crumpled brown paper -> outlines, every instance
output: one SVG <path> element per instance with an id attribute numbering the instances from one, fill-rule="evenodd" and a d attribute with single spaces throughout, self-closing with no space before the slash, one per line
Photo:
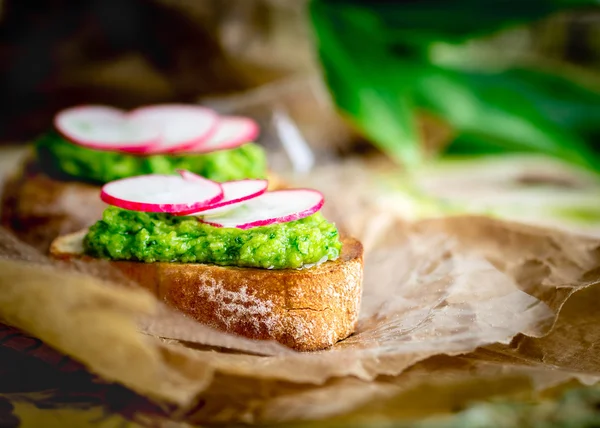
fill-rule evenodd
<path id="1" fill-rule="evenodd" d="M 0 320 L 27 331 L 111 381 L 116 381 L 152 398 L 196 408 L 185 416 L 195 422 L 268 422 L 329 417 L 371 408 L 373 402 L 395 402 L 411 384 L 420 392 L 433 370 L 446 374 L 446 367 L 437 364 L 435 355 L 463 355 L 449 361 L 462 361 L 445 380 L 462 383 L 468 366 L 509 368 L 470 376 L 491 375 L 490 383 L 502 385 L 488 394 L 508 393 L 533 384 L 548 385 L 576 377 L 592 383 L 600 372 L 592 346 L 598 334 L 593 324 L 597 318 L 591 299 L 599 291 L 600 242 L 592 238 L 480 217 L 461 217 L 406 223 L 386 207 L 385 192 L 376 192 L 367 179 L 361 184 L 352 182 L 366 178 L 354 171 L 337 168 L 324 181 L 317 170 L 313 176 L 327 196 L 327 214 L 366 244 L 366 254 L 363 304 L 357 333 L 329 350 L 313 353 L 295 353 L 275 344 L 254 342 L 219 333 L 180 316 L 140 289 L 115 286 L 63 266 L 52 266 L 46 259 L 4 233 L 0 234 Z M 549 362 L 562 375 L 546 382 L 537 370 L 546 369 Z M 342 182 L 353 187 L 353 199 L 335 192 Z"/>

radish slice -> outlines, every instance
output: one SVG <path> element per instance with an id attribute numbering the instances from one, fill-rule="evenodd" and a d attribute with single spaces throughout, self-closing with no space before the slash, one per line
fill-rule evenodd
<path id="1" fill-rule="evenodd" d="M 254 120 L 244 117 L 226 116 L 220 118 L 215 131 L 205 140 L 192 147 L 188 152 L 195 153 L 203 153 L 220 150 L 231 149 L 239 146 L 243 144 L 254 140 L 259 134 L 259 126 Z"/>
<path id="2" fill-rule="evenodd" d="M 219 121 L 216 113 L 208 108 L 192 105 L 170 104 L 143 107 L 131 111 L 130 115 L 136 122 L 148 127 L 159 126 L 162 131 L 162 138 L 159 144 L 148 151 L 149 154 L 172 153 L 183 151 L 202 143 L 216 130 Z"/>
<path id="3" fill-rule="evenodd" d="M 163 212 L 172 214 L 184 211 L 198 211 L 223 199 L 223 190 L 220 184 L 201 177 L 193 181 L 184 180 L 181 176 L 169 175 L 160 175 L 156 174 L 132 177 L 113 181 L 103 186 L 101 193 L 101 198 L 105 203 L 129 210 L 145 212 Z"/>
<path id="4" fill-rule="evenodd" d="M 257 197 L 265 193 L 268 186 L 268 181 L 259 179 L 243 179 L 245 180 L 231 181 L 220 184 L 223 189 L 224 195 L 222 200 L 212 205 L 208 206 L 202 210 L 188 213 L 181 212 L 176 215 L 197 215 L 210 216 L 220 214 L 231 210 L 243 204 L 244 202 Z M 204 178 L 185 170 L 178 170 L 179 174 L 186 180 L 192 181 Z"/>
<path id="5" fill-rule="evenodd" d="M 156 124 L 141 123 L 131 119 L 128 114 L 121 110 L 110 107 L 89 105 L 91 106 L 79 106 L 60 111 L 54 118 L 54 125 L 58 131 L 71 141 L 79 145 L 100 150 L 114 150 L 139 153 L 144 152 L 159 144 L 161 137 L 160 127 Z"/>
<path id="6" fill-rule="evenodd" d="M 310 189 L 290 189 L 267 192 L 246 202 L 236 209 L 220 215 L 201 219 L 202 222 L 218 227 L 246 229 L 278 223 L 288 222 L 304 218 L 315 213 L 320 210 L 324 203 L 324 197 L 320 192 Z"/>

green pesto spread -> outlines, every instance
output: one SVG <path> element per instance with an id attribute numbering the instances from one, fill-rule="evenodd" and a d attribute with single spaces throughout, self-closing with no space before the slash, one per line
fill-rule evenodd
<path id="1" fill-rule="evenodd" d="M 92 256 L 114 260 L 129 260 L 147 262 L 209 263 L 220 265 L 274 269 L 297 268 L 324 261 L 336 259 L 340 255 L 341 244 L 338 231 L 334 225 L 326 220 L 320 212 L 296 221 L 243 230 L 234 228 L 219 228 L 202 223 L 196 217 L 188 216 L 178 217 L 161 213 L 147 213 L 130 211 L 110 206 L 105 211 L 101 220 L 91 227 L 84 240 L 84 246 L 86 253 Z"/>
<path id="2" fill-rule="evenodd" d="M 185 169 L 216 181 L 225 181 L 249 178 L 266 178 L 266 157 L 263 149 L 255 143 L 247 143 L 236 148 L 202 154 L 186 155 L 162 155 L 140 156 L 118 152 L 96 150 L 79 146 L 68 141 L 55 132 L 50 132 L 37 139 L 34 146 L 41 166 L 47 174 L 55 177 L 70 178 L 100 184 L 131 176 L 149 174 L 172 174 L 177 169 Z"/>

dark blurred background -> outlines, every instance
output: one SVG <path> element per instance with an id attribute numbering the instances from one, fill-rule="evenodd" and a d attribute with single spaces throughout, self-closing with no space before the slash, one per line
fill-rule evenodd
<path id="1" fill-rule="evenodd" d="M 303 2 L 204 0 L 173 1 L 127 0 L 5 0 L 0 2 L 0 86 L 2 95 L 0 103 L 0 141 L 27 139 L 47 128 L 52 114 L 59 108 L 80 103 L 106 103 L 128 108 L 144 104 L 162 102 L 194 102 L 201 96 L 230 94 L 280 79 L 293 73 L 301 73 L 312 67 L 307 30 L 303 21 Z"/>

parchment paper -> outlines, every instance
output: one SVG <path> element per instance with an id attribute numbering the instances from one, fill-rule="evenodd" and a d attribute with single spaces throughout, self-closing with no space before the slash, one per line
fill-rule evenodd
<path id="1" fill-rule="evenodd" d="M 600 266 L 600 242 L 593 238 L 480 217 L 461 217 L 406 223 L 387 204 L 385 189 L 375 190 L 366 176 L 350 168 L 312 174 L 327 197 L 327 215 L 338 222 L 344 231 L 360 238 L 366 246 L 364 294 L 357 334 L 326 351 L 314 353 L 295 353 L 275 344 L 254 342 L 219 333 L 175 314 L 142 290 L 111 284 L 64 266 L 57 266 L 1 231 L 0 236 L 0 319 L 29 333 L 79 362 L 108 381 L 115 381 L 154 399 L 181 405 L 180 417 L 196 422 L 268 422 L 329 417 L 367 408 L 388 398 L 392 403 L 414 386 L 427 408 L 425 384 L 431 384 L 430 372 L 451 373 L 446 379 L 449 384 L 473 383 L 470 378 L 490 377 L 489 395 L 540 389 L 575 377 L 593 383 L 600 372 L 594 349 L 598 333 L 596 312 L 593 308 Z M 461 363 L 449 371 L 435 357 L 441 355 L 460 356 Z M 337 193 L 342 183 L 353 188 L 353 198 Z M 555 374 L 550 380 L 538 374 L 550 364 Z M 503 367 L 486 372 L 479 369 L 482 359 L 488 367 Z"/>

